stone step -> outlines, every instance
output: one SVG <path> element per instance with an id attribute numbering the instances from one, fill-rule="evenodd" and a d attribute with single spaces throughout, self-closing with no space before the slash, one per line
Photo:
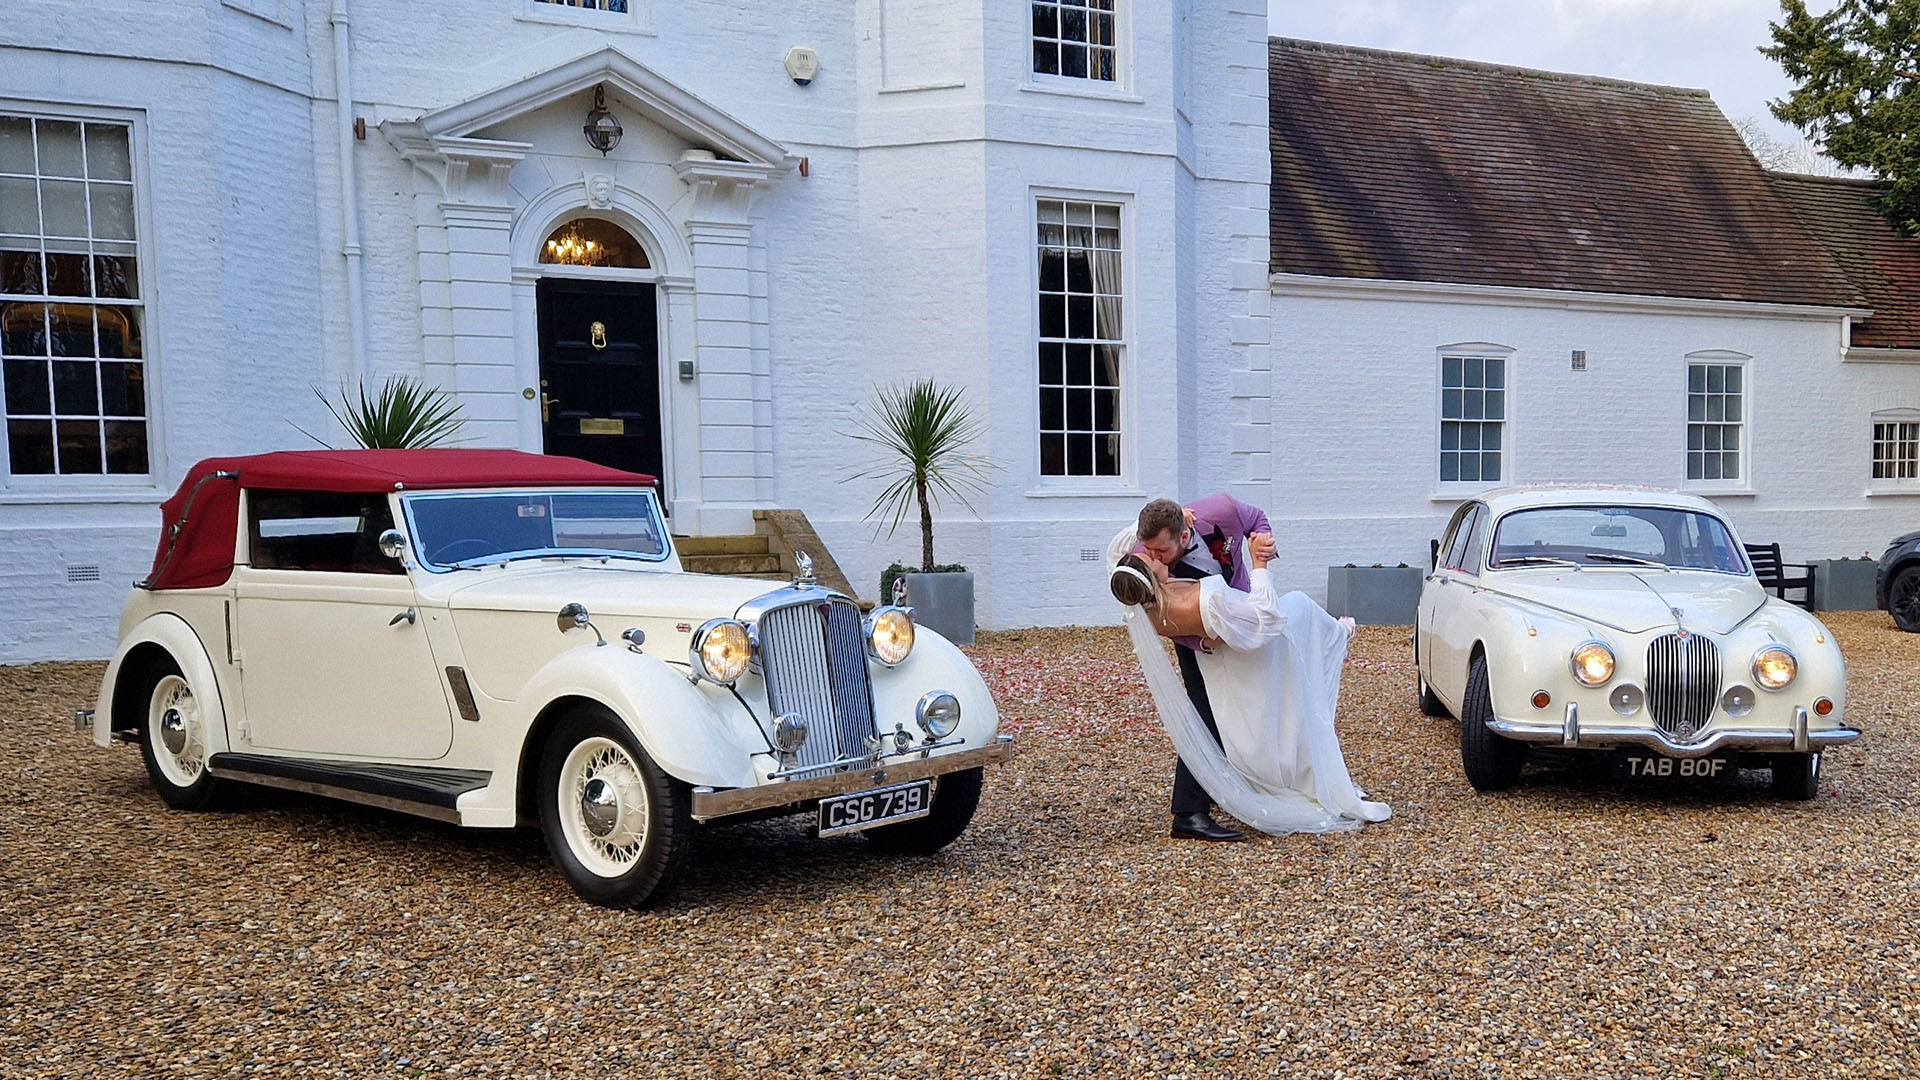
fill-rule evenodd
<path id="1" fill-rule="evenodd" d="M 674 542 L 684 561 L 687 556 L 765 555 L 770 553 L 769 539 L 764 535 L 738 535 L 728 536 L 675 537 Z"/>
<path id="2" fill-rule="evenodd" d="M 780 557 L 769 553 L 759 554 L 726 554 L 682 556 L 682 567 L 690 572 L 736 576 L 783 576 Z"/>

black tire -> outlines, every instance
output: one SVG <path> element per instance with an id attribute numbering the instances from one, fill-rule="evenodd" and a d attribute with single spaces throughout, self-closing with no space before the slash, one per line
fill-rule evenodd
<path id="1" fill-rule="evenodd" d="M 167 806 L 182 811 L 202 811 L 220 808 L 231 787 L 207 770 L 207 718 L 197 706 L 198 701 L 212 700 L 213 688 L 196 686 L 171 658 L 163 655 L 150 660 L 141 670 L 127 676 L 132 693 L 129 700 L 137 711 L 142 757 L 151 783 Z"/>
<path id="2" fill-rule="evenodd" d="M 555 865 L 582 900 L 612 908 L 642 907 L 666 897 L 684 874 L 692 853 L 694 832 L 690 787 L 663 772 L 638 744 L 623 722 L 602 706 L 583 706 L 564 716 L 551 733 L 540 761 L 538 800 L 543 835 Z M 590 809 L 586 796 L 597 781 L 597 801 Z"/>
<path id="3" fill-rule="evenodd" d="M 1771 784 L 1773 792 L 1781 798 L 1797 801 L 1809 801 L 1818 794 L 1821 760 L 1821 753 L 1813 752 L 1801 754 L 1782 754 L 1774 756 L 1771 765 Z"/>
<path id="4" fill-rule="evenodd" d="M 1920 632 L 1920 565 L 1905 567 L 1896 573 L 1888 585 L 1887 598 L 1887 609 L 1895 624 L 1900 630 L 1911 633 Z"/>
<path id="5" fill-rule="evenodd" d="M 938 777 L 932 809 L 928 816 L 911 821 L 877 827 L 864 833 L 870 843 L 884 851 L 912 854 L 930 854 L 938 851 L 957 839 L 968 826 L 977 809 L 983 785 L 983 768 L 975 768 Z"/>
<path id="6" fill-rule="evenodd" d="M 1478 657 L 1473 662 L 1463 700 L 1461 718 L 1461 752 L 1464 771 L 1470 784 L 1478 791 L 1491 792 L 1506 790 L 1516 782 L 1524 765 L 1525 750 L 1522 744 L 1499 735 L 1486 726 L 1492 715 L 1488 674 L 1485 657 Z"/>

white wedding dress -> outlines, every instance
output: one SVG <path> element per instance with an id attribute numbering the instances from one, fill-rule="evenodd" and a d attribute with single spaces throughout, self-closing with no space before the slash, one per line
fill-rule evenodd
<path id="1" fill-rule="evenodd" d="M 1128 607 L 1124 619 L 1160 716 L 1183 761 L 1216 803 L 1249 825 L 1271 834 L 1344 831 L 1391 817 L 1386 803 L 1369 800 L 1352 784 L 1333 725 L 1348 640 L 1348 630 L 1302 592 L 1275 595 L 1268 571 L 1255 569 L 1250 576 L 1250 591 L 1242 594 L 1217 576 L 1200 579 L 1200 610 L 1206 633 L 1226 646 L 1196 654 L 1221 740 L 1216 745 L 1187 695 L 1162 642 L 1142 608 Z M 1135 533 L 1130 527 L 1117 536 L 1109 550 L 1108 569 L 1133 548 Z"/>

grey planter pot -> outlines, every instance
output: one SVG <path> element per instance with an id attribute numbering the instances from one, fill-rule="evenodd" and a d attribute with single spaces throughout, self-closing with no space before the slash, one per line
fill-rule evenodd
<path id="1" fill-rule="evenodd" d="M 972 572 L 916 573 L 904 575 L 907 588 L 907 604 L 913 608 L 915 623 L 933 630 L 956 644 L 973 644 L 975 637 L 974 585 Z"/>
<path id="2" fill-rule="evenodd" d="M 1424 572 L 1416 567 L 1369 567 L 1342 566 L 1328 568 L 1328 611 L 1335 616 L 1352 616 L 1359 625 L 1410 625 L 1414 623 Z"/>
<path id="3" fill-rule="evenodd" d="M 1867 559 L 1840 559 L 1836 560 L 1814 560 L 1810 563 L 1815 569 L 1816 593 L 1815 602 L 1818 610 L 1827 611 L 1873 610 L 1877 608 L 1876 585 L 1877 561 Z"/>

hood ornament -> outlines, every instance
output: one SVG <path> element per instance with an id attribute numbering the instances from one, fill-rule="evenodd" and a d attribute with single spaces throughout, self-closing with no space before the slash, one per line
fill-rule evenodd
<path id="1" fill-rule="evenodd" d="M 796 567 L 793 582 L 794 587 L 810 587 L 816 584 L 816 580 L 812 558 L 807 552 L 800 550 L 795 550 L 793 556 Z"/>
<path id="2" fill-rule="evenodd" d="M 1682 642 L 1688 641 L 1692 635 L 1691 631 L 1685 627 L 1683 623 L 1684 613 L 1682 609 L 1676 606 L 1670 606 L 1669 610 L 1676 624 L 1676 636 Z"/>

